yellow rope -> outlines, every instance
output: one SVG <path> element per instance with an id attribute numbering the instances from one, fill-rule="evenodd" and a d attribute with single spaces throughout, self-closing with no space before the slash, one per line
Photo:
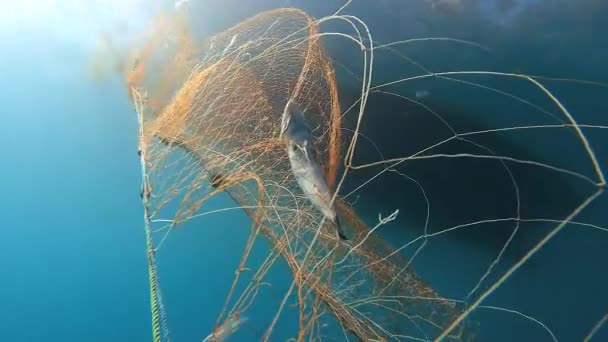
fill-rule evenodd
<path id="1" fill-rule="evenodd" d="M 146 222 L 146 231 L 148 268 L 149 274 L 150 296 L 151 305 L 152 327 L 153 342 L 161 342 L 161 332 L 159 315 L 158 304 L 157 286 L 156 273 L 154 259 L 154 248 L 150 234 L 148 222 Z"/>

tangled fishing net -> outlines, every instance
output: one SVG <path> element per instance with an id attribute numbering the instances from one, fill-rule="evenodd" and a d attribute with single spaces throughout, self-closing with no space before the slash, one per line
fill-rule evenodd
<path id="1" fill-rule="evenodd" d="M 222 340 L 239 328 L 261 292 L 269 291 L 267 275 L 280 261 L 287 264 L 293 277 L 289 290 L 276 299 L 277 312 L 253 339 L 271 339 L 278 319 L 296 297 L 299 329 L 292 334 L 294 340 L 321 340 L 324 333 L 321 317 L 332 316 L 348 337 L 364 341 L 455 339 L 464 340 L 474 339 L 474 324 L 465 318 L 490 292 L 469 301 L 446 299 L 412 270 L 410 257 L 375 233 L 377 228 L 395 219 L 399 211 L 365 224 L 339 192 L 350 171 L 378 166 L 393 170 L 404 161 L 426 157 L 421 153 L 408 157 L 390 159 L 364 165 L 354 165 L 353 160 L 359 137 L 347 138 L 343 133 L 345 107 L 340 104 L 334 66 L 322 45 L 322 36 L 340 36 L 359 47 L 364 61 L 361 78 L 361 96 L 348 110 L 359 111 L 354 130 L 359 130 L 368 95 L 381 87 L 371 87 L 374 46 L 367 26 L 355 17 L 335 15 L 317 21 L 299 9 L 277 9 L 254 16 L 212 37 L 199 38 L 191 30 L 190 17 L 183 13 L 160 16 L 139 43 L 127 66 L 125 83 L 139 117 L 143 186 L 142 191 L 149 246 L 149 262 L 153 292 L 153 314 L 161 325 L 155 327 L 155 339 L 168 340 L 165 306 L 160 295 L 155 265 L 156 253 L 173 231 L 205 214 L 205 203 L 220 193 L 227 193 L 250 218 L 249 237 L 223 309 L 218 315 L 215 329 L 205 340 Z M 280 138 L 281 116 L 289 99 L 305 109 L 305 119 L 315 138 L 314 143 L 329 187 L 337 193 L 335 200 L 338 212 L 351 237 L 346 243 L 337 239 L 331 226 L 301 191 L 292 173 L 284 141 Z M 355 34 L 321 33 L 319 23 L 332 20 L 349 22 Z M 573 118 L 567 113 L 565 126 L 573 128 L 590 154 L 599 178 L 598 189 L 605 185 L 603 176 L 588 143 Z M 253 246 L 264 238 L 270 246 L 261 264 L 251 261 Z M 584 206 L 579 206 L 567 220 L 558 220 L 557 232 Z M 550 96 L 540 83 L 526 76 L 517 76 L 535 83 Z M 466 139 L 454 131 L 453 139 Z M 424 240 L 434 235 L 425 231 Z M 521 264 L 508 270 L 514 273 Z"/>

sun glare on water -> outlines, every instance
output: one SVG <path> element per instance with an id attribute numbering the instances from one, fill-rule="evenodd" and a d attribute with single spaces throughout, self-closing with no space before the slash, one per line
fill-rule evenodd
<path id="1" fill-rule="evenodd" d="M 140 22 L 144 22 L 151 7 L 149 2 L 138 0 L 91 0 L 87 1 L 79 0 L 28 0 L 24 1 L 0 0 L 1 9 L 0 14 L 0 34 L 19 35 L 29 32 L 40 33 L 63 40 L 76 40 L 81 41 L 84 36 L 88 36 L 102 30 L 106 30 L 112 26 L 133 26 Z"/>

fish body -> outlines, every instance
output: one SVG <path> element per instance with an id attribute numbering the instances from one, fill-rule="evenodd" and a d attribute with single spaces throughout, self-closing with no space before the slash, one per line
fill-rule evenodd
<path id="1" fill-rule="evenodd" d="M 224 341 L 238 330 L 242 324 L 248 321 L 247 317 L 240 316 L 240 313 L 236 312 L 229 316 L 223 324 L 215 329 L 214 332 L 203 339 L 203 342 L 222 342 Z"/>
<path id="2" fill-rule="evenodd" d="M 217 173 L 212 175 L 210 181 L 211 186 L 216 189 L 221 186 L 225 184 L 226 180 L 226 177 L 221 174 Z"/>
<path id="3" fill-rule="evenodd" d="M 295 107 L 290 101 L 287 105 L 283 114 L 281 134 L 285 134 L 287 139 L 287 145 L 288 155 L 293 173 L 300 187 L 314 206 L 318 208 L 330 222 L 336 225 L 339 238 L 343 240 L 348 240 L 341 227 L 334 207 L 331 203 L 332 195 L 327 185 L 322 169 L 318 162 L 317 155 L 314 145 L 314 137 L 304 121 L 303 113 L 295 108 Z"/>
<path id="4" fill-rule="evenodd" d="M 422 98 L 426 97 L 430 95 L 430 92 L 428 90 L 422 89 L 424 90 L 417 90 L 415 93 L 416 98 Z"/>

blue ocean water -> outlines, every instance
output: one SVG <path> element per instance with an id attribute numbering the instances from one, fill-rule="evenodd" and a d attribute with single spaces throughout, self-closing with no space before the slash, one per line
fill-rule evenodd
<path id="1" fill-rule="evenodd" d="M 0 242 L 0 304 L 0 339 L 4 341 L 145 341 L 151 338 L 149 299 L 137 148 L 137 120 L 121 79 L 111 77 L 101 82 L 91 79 L 90 70 L 99 33 L 125 20 L 128 32 L 133 33 L 155 12 L 136 2 L 107 1 L 64 3 L 52 0 L 2 4 L 7 8 L 0 17 L 0 74 L 2 78 L 0 135 L 3 139 L 0 208 L 3 232 Z M 450 36 L 474 41 L 491 48 L 491 55 L 433 43 L 411 49 L 409 54 L 434 69 L 494 69 L 608 82 L 608 44 L 603 44 L 608 27 L 603 19 L 608 12 L 605 1 L 457 1 L 367 2 L 354 0 L 349 10 L 369 23 L 377 40 L 385 42 L 425 36 Z M 536 257 L 532 267 L 524 269 L 491 298 L 487 305 L 502 305 L 528 312 L 548 323 L 561 341 L 579 341 L 608 309 L 606 268 L 608 244 L 606 232 L 571 229 L 565 230 Z M 204 226 L 184 227 L 175 233 L 158 262 L 173 341 L 199 340 L 210 332 L 225 298 L 251 224 L 242 211 L 206 217 Z M 447 238 L 431 244 L 416 264 L 416 271 L 443 294 L 457 296 L 468 290 L 493 252 L 480 247 L 492 238 L 475 236 L 460 242 Z M 404 91 L 428 90 L 434 106 L 447 110 L 467 108 L 458 124 L 466 127 L 506 126 L 508 116 L 519 108 L 493 105 L 494 97 L 465 97 L 452 87 L 434 83 L 400 88 Z M 267 1 L 241 1 L 201 2 L 201 27 L 212 34 L 262 10 L 283 6 L 302 7 L 317 18 L 338 9 L 342 2 Z M 407 215 L 406 207 L 420 205 L 419 196 L 395 191 L 374 202 L 378 193 L 371 191 L 356 206 L 371 224 L 379 213 L 401 208 L 401 219 L 381 231 L 397 245 L 418 232 L 407 229 L 420 225 L 419 209 Z M 606 124 L 605 88 L 566 83 L 551 83 L 552 90 L 567 100 L 568 107 L 583 123 Z M 480 341 L 549 340 L 546 333 L 524 320 L 506 319 L 503 312 L 481 313 Z M 523 152 L 540 154 L 545 158 L 593 177 L 588 160 L 574 147 L 537 144 L 538 135 L 523 135 L 501 148 L 510 152 L 516 144 Z M 605 194 L 581 215 L 578 220 L 608 226 Z M 608 165 L 608 139 L 604 130 L 589 130 L 588 134 L 602 165 Z M 534 212 L 571 203 L 536 193 L 527 208 Z M 403 71 L 398 61 L 380 61 L 376 69 L 379 83 Z M 425 182 L 439 208 L 447 208 L 458 199 L 445 197 L 431 184 L 443 176 L 439 172 Z M 281 320 L 274 339 L 285 341 L 297 327 L 289 311 Z M 276 280 L 276 293 L 284 293 L 288 269 L 279 267 L 270 277 Z M 434 215 L 436 226 L 459 223 L 457 214 L 440 211 Z M 232 338 L 236 341 L 259 341 L 259 331 L 242 330 Z M 578 198 L 590 192 L 576 185 L 556 195 Z M 403 143 L 388 139 L 382 143 L 384 152 L 398 154 Z M 345 65 L 354 61 L 329 44 L 329 52 Z M 227 196 L 219 196 L 207 208 L 233 206 Z M 482 209 L 480 192 L 459 197 Z M 491 80 L 514 91 L 527 92 L 524 85 Z M 392 105 L 379 99 L 369 112 L 381 113 Z M 261 307 L 254 314 L 266 317 L 275 311 Z M 529 237 L 531 242 L 549 228 L 542 226 Z M 552 217 L 565 217 L 566 208 L 556 208 Z M 596 337 L 598 341 L 608 339 L 607 326 Z M 530 177 L 527 184 L 537 184 L 545 176 Z M 428 173 L 428 163 L 411 172 Z M 343 86 L 348 97 L 354 84 Z"/>

